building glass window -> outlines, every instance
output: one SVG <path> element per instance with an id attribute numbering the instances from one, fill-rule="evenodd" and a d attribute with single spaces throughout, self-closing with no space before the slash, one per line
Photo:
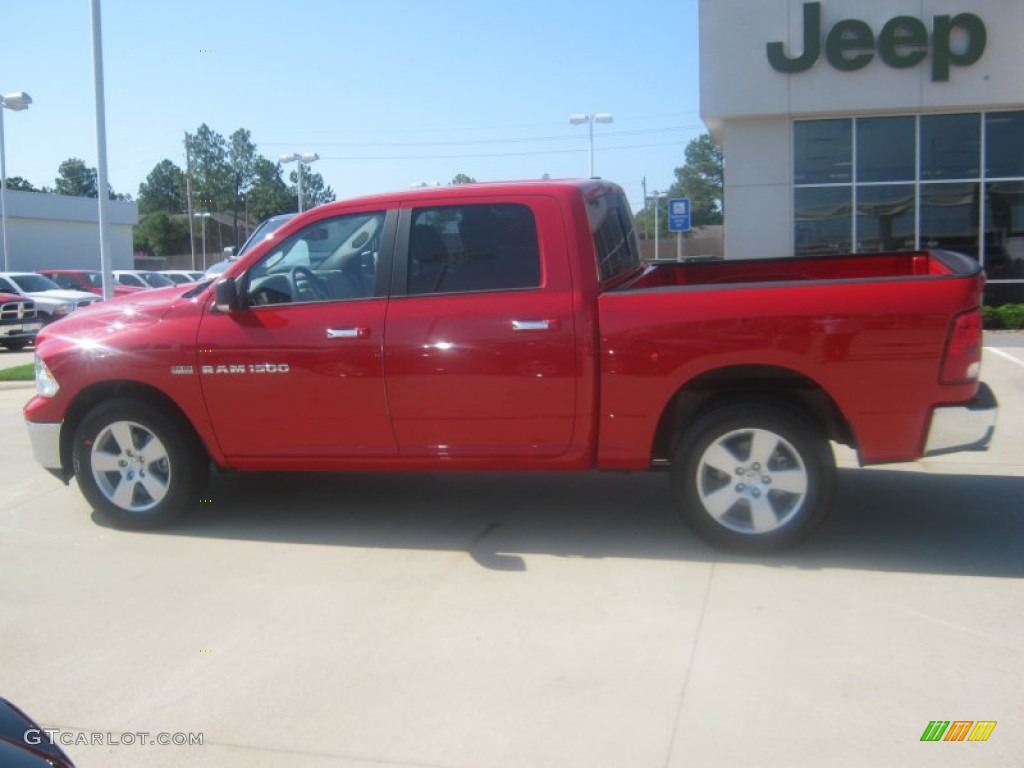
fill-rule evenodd
<path id="1" fill-rule="evenodd" d="M 851 129 L 852 121 L 848 119 L 803 121 L 795 123 L 794 145 L 795 149 L 795 183 L 801 184 L 839 183 L 852 181 L 852 138 Z"/>
<path id="2" fill-rule="evenodd" d="M 977 178 L 980 173 L 980 114 L 927 115 L 920 118 L 920 179 L 925 180 L 944 180 Z"/>
<path id="3" fill-rule="evenodd" d="M 857 207 L 857 252 L 867 253 L 906 250 L 913 250 L 915 243 L 915 187 L 911 184 L 864 186 L 858 188 Z"/>
<path id="4" fill-rule="evenodd" d="M 980 185 L 975 183 L 956 183 L 952 184 L 922 184 L 919 191 L 920 209 L 920 246 L 925 249 L 953 250 L 979 258 L 979 202 L 978 197 Z"/>
<path id="5" fill-rule="evenodd" d="M 797 251 L 799 255 L 822 255 L 846 253 L 852 251 L 851 208 L 851 192 L 848 186 L 835 187 L 809 187 L 796 190 L 795 206 Z"/>
<path id="6" fill-rule="evenodd" d="M 985 120 L 986 140 L 986 165 L 985 174 L 987 178 L 1024 177 L 1024 111 L 988 113 Z"/>
<path id="7" fill-rule="evenodd" d="M 794 121 L 794 250 L 797 256 L 850 252 L 872 252 L 923 249 L 953 249 L 980 260 L 991 283 L 1016 282 L 999 289 L 1024 294 L 1024 139 L 1024 110 L 1005 110 L 988 112 Z"/>
<path id="8" fill-rule="evenodd" d="M 857 182 L 913 181 L 915 176 L 915 139 L 914 135 L 915 117 L 861 118 L 857 122 Z"/>
<path id="9" fill-rule="evenodd" d="M 985 249 L 985 266 L 989 279 L 1024 279 L 1024 181 L 990 183 L 986 185 L 985 216 L 986 226 Z"/>

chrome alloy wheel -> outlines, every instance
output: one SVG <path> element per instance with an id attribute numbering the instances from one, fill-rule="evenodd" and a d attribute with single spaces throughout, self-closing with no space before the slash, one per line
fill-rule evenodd
<path id="1" fill-rule="evenodd" d="M 115 421 L 103 428 L 93 442 L 90 454 L 90 468 L 97 487 L 107 500 L 121 509 L 131 512 L 143 512 L 154 507 L 164 499 L 169 490 L 171 479 L 171 465 L 166 447 L 152 431 L 139 423 L 130 421 Z"/>
<path id="2" fill-rule="evenodd" d="M 809 485 L 809 472 L 797 449 L 781 435 L 765 428 L 746 428 L 728 432 L 711 443 L 701 455 L 696 468 L 696 488 L 700 501 L 709 515 L 721 526 L 741 534 L 766 534 L 783 527 L 799 513 L 807 498 Z"/>

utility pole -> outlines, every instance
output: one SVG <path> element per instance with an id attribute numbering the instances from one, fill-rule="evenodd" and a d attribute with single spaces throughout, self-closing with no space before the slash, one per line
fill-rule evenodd
<path id="1" fill-rule="evenodd" d="M 189 225 L 190 241 L 191 261 L 192 269 L 196 271 L 196 258 L 194 232 L 193 217 L 192 188 L 192 176 L 189 143 L 189 134 L 185 130 L 186 174 L 186 186 L 187 210 Z"/>
<path id="2" fill-rule="evenodd" d="M 648 202 L 646 176 L 644 176 L 641 181 L 642 190 L 643 190 L 644 210 L 646 214 Z M 644 215 L 644 239 L 647 240 L 649 236 L 648 231 L 648 216 Z"/>

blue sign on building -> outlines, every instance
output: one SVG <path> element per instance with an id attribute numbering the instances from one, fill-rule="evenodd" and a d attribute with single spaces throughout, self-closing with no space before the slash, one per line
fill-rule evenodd
<path id="1" fill-rule="evenodd" d="M 668 204 L 669 230 L 675 232 L 685 232 L 691 229 L 691 198 L 669 198 Z"/>

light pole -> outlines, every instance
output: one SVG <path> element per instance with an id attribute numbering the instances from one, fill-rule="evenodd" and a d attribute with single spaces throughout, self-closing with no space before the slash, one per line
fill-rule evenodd
<path id="1" fill-rule="evenodd" d="M 6 222 L 6 206 L 5 202 L 6 182 L 5 152 L 4 147 L 3 118 L 3 109 L 10 109 L 14 111 L 24 111 L 32 102 L 31 96 L 23 92 L 15 92 L 0 96 L 0 227 L 2 234 L 4 272 L 9 270 Z"/>
<path id="2" fill-rule="evenodd" d="M 308 165 L 320 159 L 318 153 L 292 153 L 285 155 L 281 155 L 279 160 L 283 163 L 289 163 L 293 161 L 297 163 L 297 178 L 298 210 L 300 214 L 303 210 L 303 198 L 302 187 L 303 165 Z"/>
<path id="3" fill-rule="evenodd" d="M 206 239 L 205 234 L 205 225 L 206 219 L 210 217 L 212 213 L 206 212 L 197 212 L 193 214 L 193 216 L 201 219 L 202 261 L 204 273 L 207 268 Z"/>
<path id="4" fill-rule="evenodd" d="M 570 115 L 569 120 L 570 124 L 576 125 L 586 123 L 588 124 L 589 136 L 589 177 L 594 178 L 594 150 L 593 127 L 594 123 L 613 123 L 613 116 L 609 113 L 575 113 Z"/>
<path id="5" fill-rule="evenodd" d="M 659 218 L 660 200 L 665 198 L 669 195 L 666 193 L 660 193 L 656 190 L 654 190 L 649 198 L 654 200 L 655 210 L 655 261 L 658 261 L 659 257 L 660 229 Z"/>

